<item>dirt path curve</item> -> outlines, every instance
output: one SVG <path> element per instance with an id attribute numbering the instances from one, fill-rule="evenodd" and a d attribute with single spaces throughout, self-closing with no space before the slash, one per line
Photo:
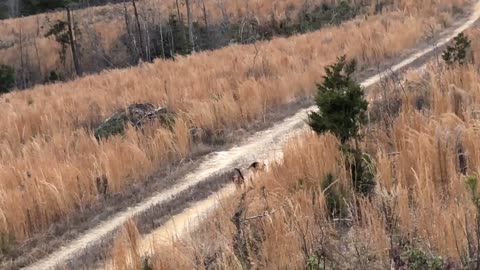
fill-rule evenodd
<path id="1" fill-rule="evenodd" d="M 153 207 L 169 201 L 176 195 L 215 175 L 228 171 L 234 166 L 243 165 L 254 159 L 268 159 L 272 157 L 272 153 L 279 152 L 283 140 L 288 136 L 299 130 L 303 127 L 307 111 L 315 110 L 315 106 L 300 111 L 292 117 L 288 118 L 269 129 L 258 133 L 253 136 L 242 145 L 226 151 L 217 152 L 210 155 L 194 172 L 190 173 L 169 189 L 157 193 L 143 202 L 131 207 L 94 227 L 45 258 L 22 269 L 29 270 L 55 269 L 60 268 L 88 248 L 100 243 L 118 229 L 130 218 L 141 214 Z M 373 76 L 362 82 L 363 87 L 368 87 L 378 82 L 392 71 L 396 72 L 407 67 L 418 59 L 427 55 L 439 47 L 445 44 L 458 34 L 472 26 L 480 17 L 480 1 L 475 5 L 473 14 L 467 20 L 457 27 L 448 35 L 439 40 L 435 46 L 430 46 L 415 53 L 389 69 Z"/>

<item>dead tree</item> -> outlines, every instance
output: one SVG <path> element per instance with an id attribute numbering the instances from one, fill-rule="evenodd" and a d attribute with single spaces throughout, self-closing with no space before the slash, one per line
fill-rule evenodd
<path id="1" fill-rule="evenodd" d="M 195 52 L 194 40 L 193 29 L 193 22 L 191 16 L 190 2 L 189 0 L 185 0 L 186 6 L 187 15 L 187 19 L 189 34 L 189 39 L 192 52 Z"/>
<path id="2" fill-rule="evenodd" d="M 7 0 L 6 2 L 8 9 L 8 13 L 10 18 L 14 18 L 19 16 L 20 14 L 20 0 Z"/>
<path id="3" fill-rule="evenodd" d="M 205 2 L 206 1 L 202 0 L 202 9 L 204 20 L 205 27 L 207 35 L 208 35 L 209 31 L 208 27 L 207 12 L 205 4 Z"/>
<path id="4" fill-rule="evenodd" d="M 137 29 L 139 37 L 140 54 L 141 60 L 145 61 L 146 60 L 145 57 L 143 41 L 143 36 L 140 22 L 138 12 L 136 5 L 136 1 L 134 0 L 132 0 L 132 4 L 134 9 L 134 13 L 136 22 Z"/>
<path id="5" fill-rule="evenodd" d="M 148 22 L 144 22 L 144 26 L 146 38 L 145 49 L 145 58 L 147 61 L 151 61 L 152 58 L 151 55 L 150 39 L 150 34 L 149 29 L 147 23 Z"/>
<path id="6" fill-rule="evenodd" d="M 131 51 L 135 54 L 134 56 L 136 61 L 138 61 L 139 55 L 138 49 L 136 43 L 136 41 L 134 37 L 131 32 L 128 13 L 126 2 L 126 0 L 124 0 L 124 17 L 126 30 L 130 41 L 131 47 Z"/>
<path id="7" fill-rule="evenodd" d="M 76 75 L 79 76 L 83 74 L 78 57 L 78 53 L 77 49 L 75 36 L 74 29 L 74 25 L 73 16 L 70 8 L 68 7 L 66 8 L 67 12 L 68 28 L 68 32 L 73 61 Z"/>
<path id="8" fill-rule="evenodd" d="M 40 23 L 38 15 L 36 18 L 37 28 L 36 37 L 33 43 L 34 45 L 37 61 L 38 67 L 39 77 L 42 77 L 43 72 L 41 63 L 39 50 L 38 47 L 37 42 L 40 36 Z"/>
<path id="9" fill-rule="evenodd" d="M 25 69 L 25 65 L 23 41 L 23 29 L 24 28 L 20 27 L 19 36 L 19 42 L 20 56 L 21 82 L 21 88 L 23 89 L 27 87 Z"/>
<path id="10" fill-rule="evenodd" d="M 180 12 L 179 4 L 178 0 L 176 0 L 176 5 L 178 20 L 180 22 L 180 26 L 184 41 L 188 40 L 187 39 L 186 33 L 185 31 L 184 22 Z M 173 39 L 173 32 L 172 34 L 172 41 Z"/>
<path id="11" fill-rule="evenodd" d="M 163 59 L 165 59 L 165 49 L 164 44 L 163 27 L 161 19 L 160 22 L 160 36 L 162 56 Z"/>

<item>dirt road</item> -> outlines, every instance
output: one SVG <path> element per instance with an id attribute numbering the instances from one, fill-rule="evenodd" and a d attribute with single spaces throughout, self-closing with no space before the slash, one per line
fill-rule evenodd
<path id="1" fill-rule="evenodd" d="M 252 160 L 257 159 L 271 159 L 278 155 L 283 141 L 288 137 L 299 131 L 303 127 L 307 112 L 316 109 L 313 107 L 301 110 L 293 116 L 277 124 L 268 130 L 257 133 L 241 145 L 228 150 L 211 154 L 196 170 L 189 174 L 169 189 L 160 192 L 142 202 L 115 215 L 110 219 L 89 230 L 47 257 L 23 269 L 30 270 L 55 269 L 60 268 L 70 260 L 75 258 L 84 251 L 94 246 L 110 236 L 130 218 L 141 214 L 153 207 L 168 202 L 176 195 L 191 188 L 213 176 L 225 172 L 235 166 L 242 166 Z M 433 46 L 421 49 L 388 70 L 375 75 L 362 82 L 363 87 L 368 87 L 378 82 L 392 71 L 396 72 L 411 65 L 417 60 L 430 54 L 436 47 L 444 45 L 459 33 L 472 26 L 480 17 L 480 2 L 475 5 L 475 9 L 471 16 Z M 169 222 L 145 238 L 145 249 L 148 250 L 148 242 L 153 237 L 168 237 L 167 233 L 171 232 L 173 228 L 180 231 L 185 231 L 186 226 L 189 222 L 188 218 L 194 211 L 197 216 L 205 213 L 215 205 L 216 200 L 211 197 L 195 206 L 184 211 L 184 215 L 177 216 L 176 223 Z"/>

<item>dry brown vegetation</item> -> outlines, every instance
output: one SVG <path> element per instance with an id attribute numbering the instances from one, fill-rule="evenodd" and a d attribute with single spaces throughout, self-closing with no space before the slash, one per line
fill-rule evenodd
<path id="1" fill-rule="evenodd" d="M 341 53 L 358 59 L 362 67 L 374 66 L 387 58 L 399 55 L 404 49 L 413 47 L 433 30 L 443 29 L 447 12 L 470 1 L 436 1 L 436 5 L 414 6 L 412 1 L 399 1 L 409 9 L 355 20 L 340 27 L 331 27 L 317 32 L 288 38 L 280 38 L 254 45 L 234 46 L 212 52 L 203 52 L 187 57 L 180 57 L 175 61 L 160 61 L 134 68 L 106 72 L 67 83 L 36 87 L 31 90 L 11 93 L 1 97 L 0 150 L 0 207 L 1 213 L 0 232 L 21 242 L 37 233 L 43 233 L 59 220 L 68 220 L 72 213 L 79 212 L 100 201 L 95 186 L 95 177 L 105 174 L 108 179 L 110 192 L 118 193 L 135 183 L 140 183 L 156 169 L 188 156 L 195 147 L 190 138 L 190 128 L 198 127 L 213 134 L 246 127 L 263 118 L 267 111 L 311 94 L 315 83 L 321 76 L 323 66 L 330 63 Z M 91 133 L 91 127 L 118 108 L 134 102 L 146 100 L 158 104 L 165 104 L 179 114 L 173 132 L 157 126 L 150 126 L 142 133 L 129 129 L 126 134 L 98 143 Z"/>
<path id="2" fill-rule="evenodd" d="M 66 14 L 62 11 L 21 18 L 0 21 L 0 62 L 14 67 L 17 71 L 18 85 L 26 86 L 44 81 L 52 70 L 68 78 L 74 75 L 71 53 L 67 51 L 64 64 L 60 56 L 61 47 L 52 36 L 48 38 L 44 36 L 58 20 L 66 20 Z M 127 41 L 127 32 L 124 19 L 123 4 L 89 8 L 77 11 L 74 15 L 77 26 L 77 41 L 79 48 L 81 65 L 86 72 L 95 72 L 114 67 L 125 67 L 132 64 L 132 53 Z M 261 24 L 269 22 L 274 18 L 278 21 L 286 17 L 293 18 L 305 8 L 317 6 L 322 3 L 335 4 L 340 0 L 325 0 L 303 1 L 294 0 L 284 1 L 273 0 L 269 1 L 198 0 L 192 2 L 192 13 L 193 20 L 202 24 L 220 24 L 223 20 L 237 25 L 246 17 L 256 17 Z M 432 0 L 425 1 L 401 0 L 388 7 L 393 10 L 403 10 L 412 15 L 419 13 L 430 16 L 435 14 L 447 24 L 452 12 L 460 11 L 466 0 L 443 1 L 439 4 Z M 147 29 L 147 25 L 163 25 L 170 14 L 177 14 L 173 0 L 145 0 L 138 3 L 142 27 Z M 348 0 L 354 5 L 366 6 L 366 13 L 375 13 L 375 7 L 390 1 L 380 0 Z M 183 4 L 180 8 L 181 17 L 186 18 L 186 10 Z M 133 16 L 133 11 L 129 4 L 129 16 Z M 436 6 L 443 6 L 439 10 Z"/>
<path id="3" fill-rule="evenodd" d="M 372 113 L 380 111 L 382 115 L 365 127 L 366 140 L 361 147 L 375 158 L 377 188 L 374 196 L 369 199 L 356 197 L 343 164 L 344 155 L 339 151 L 339 142 L 331 135 L 318 136 L 309 131 L 287 143 L 284 148 L 284 160 L 256 179 L 258 188 L 222 201 L 222 207 L 194 232 L 170 246 L 155 243 L 155 254 L 149 259 L 153 269 L 478 269 L 479 209 L 465 181 L 477 176 L 480 159 L 478 116 L 480 98 L 479 75 L 479 64 L 450 68 L 433 61 L 424 71 L 408 71 L 402 84 L 395 80 L 386 81 L 370 93 L 378 98 L 372 106 Z M 119 237 L 114 246 L 117 253 L 122 250 L 123 257 L 113 256 L 110 262 L 116 269 L 126 269 L 127 258 L 132 258 L 132 244 L 140 238 L 131 239 Z M 342 217 L 329 217 L 327 203 L 333 193 L 344 199 L 347 214 Z M 470 31 L 476 55 L 480 52 L 479 28 Z M 322 183 L 328 174 L 332 174 L 336 183 L 325 189 Z M 131 261 L 128 269 L 141 269 L 141 257 Z M 240 227 L 236 227 L 234 215 L 238 213 L 244 218 Z M 264 217 L 251 219 L 265 211 L 272 213 Z M 316 267 L 308 268 L 313 259 L 317 259 Z M 400 111 L 386 109 L 396 106 Z M 430 265 L 421 264 L 424 258 Z M 420 99 L 424 105 L 419 111 Z"/>
<path id="4" fill-rule="evenodd" d="M 44 37 L 57 20 L 66 20 L 66 12 L 53 12 L 28 17 L 4 20 L 0 21 L 0 62 L 14 66 L 18 71 L 22 70 L 39 73 L 37 80 L 43 80 L 50 71 L 64 71 L 65 75 L 69 76 L 73 74 L 73 70 L 71 53 L 67 52 L 65 65 L 60 61 L 60 46 L 53 37 Z M 121 40 L 127 36 L 123 3 L 79 10 L 74 13 L 78 33 L 77 37 L 80 47 L 83 69 L 91 71 L 97 71 L 107 68 L 128 66 L 130 62 L 130 54 L 127 43 Z M 203 24 L 218 24 L 224 21 L 231 23 L 237 23 L 248 17 L 255 17 L 259 23 L 269 22 L 273 17 L 280 21 L 288 15 L 292 18 L 305 7 L 304 2 L 296 0 L 282 1 L 251 1 L 230 1 L 199 0 L 192 2 L 192 16 L 194 21 Z M 179 12 L 182 17 L 186 19 L 186 8 L 182 0 L 178 12 L 174 0 L 144 0 L 137 3 L 143 28 L 150 24 L 165 25 L 169 15 Z M 309 2 L 308 6 L 312 7 L 324 3 L 335 4 L 340 0 L 315 0 Z M 355 5 L 367 3 L 371 3 L 368 9 L 373 10 L 378 0 L 368 1 L 351 0 L 350 2 Z M 130 4 L 127 5 L 129 16 L 133 16 L 133 9 Z M 412 9 L 417 8 L 406 5 L 399 5 Z M 448 12 L 443 15 L 448 17 Z"/>

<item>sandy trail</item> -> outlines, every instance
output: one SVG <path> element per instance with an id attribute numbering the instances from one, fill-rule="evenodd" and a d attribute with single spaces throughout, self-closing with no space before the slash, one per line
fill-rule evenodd
<path id="1" fill-rule="evenodd" d="M 168 190 L 163 190 L 148 198 L 145 201 L 116 214 L 112 218 L 101 223 L 43 259 L 22 269 L 29 270 L 55 269 L 60 268 L 74 258 L 84 250 L 99 243 L 118 229 L 129 219 L 142 213 L 155 206 L 169 201 L 176 195 L 211 177 L 227 171 L 236 166 L 242 166 L 256 159 L 270 160 L 277 155 L 281 155 L 281 147 L 286 138 L 293 135 L 304 127 L 307 111 L 315 110 L 315 106 L 301 110 L 293 116 L 278 123 L 270 129 L 257 133 L 243 144 L 226 151 L 215 152 L 208 156 L 204 162 L 194 171 L 186 176 Z M 152 239 L 162 238 L 168 239 L 172 232 L 177 232 L 177 236 L 186 231 L 191 219 L 203 215 L 213 208 L 218 200 L 218 194 L 211 196 L 207 199 L 196 204 L 174 218 L 144 238 L 143 244 L 145 253 L 149 250 Z M 396 72 L 410 65 L 418 59 L 432 52 L 435 48 L 446 44 L 458 34 L 472 26 L 480 17 L 480 0 L 475 6 L 471 16 L 448 35 L 441 39 L 436 44 L 416 52 L 391 68 L 373 76 L 362 82 L 362 86 L 369 87 L 386 77 L 392 72 Z M 219 194 L 223 196 L 228 196 L 231 186 L 221 190 Z"/>
<path id="2" fill-rule="evenodd" d="M 143 255 L 149 255 L 153 253 L 155 244 L 156 243 L 168 244 L 195 230 L 220 204 L 221 201 L 229 197 L 235 193 L 236 189 L 235 184 L 230 184 L 203 200 L 197 202 L 182 212 L 170 218 L 164 225 L 144 236 L 141 241 L 140 248 L 140 253 Z M 269 163 L 267 165 L 266 171 L 268 171 L 270 162 L 280 162 L 283 156 L 280 150 L 277 152 L 271 152 L 267 160 Z M 295 132 L 288 135 L 277 144 L 281 147 L 285 141 L 296 133 Z M 303 131 L 300 128 L 298 132 Z M 101 267 L 97 269 L 104 269 Z"/>

